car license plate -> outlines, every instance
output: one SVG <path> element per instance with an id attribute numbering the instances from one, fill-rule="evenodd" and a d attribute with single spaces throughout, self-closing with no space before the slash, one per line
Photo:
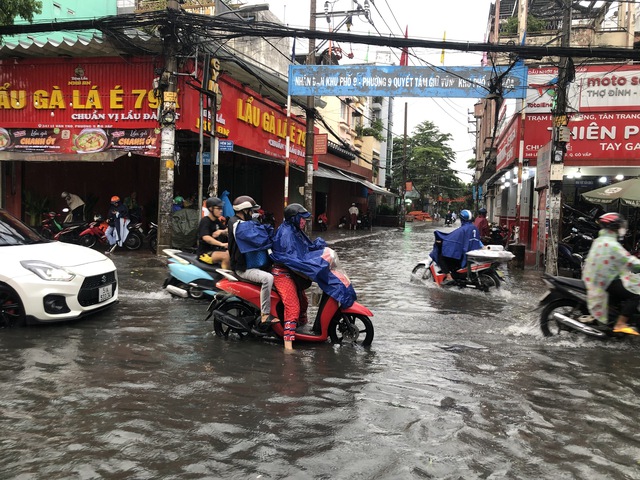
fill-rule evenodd
<path id="1" fill-rule="evenodd" d="M 109 299 L 112 297 L 112 285 L 107 285 L 109 286 L 99 287 L 98 297 L 99 296 L 98 302 L 100 303 Z"/>

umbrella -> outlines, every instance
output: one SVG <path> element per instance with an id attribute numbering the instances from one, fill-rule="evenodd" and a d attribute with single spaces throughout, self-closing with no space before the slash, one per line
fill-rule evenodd
<path id="1" fill-rule="evenodd" d="M 603 204 L 610 204 L 619 202 L 625 205 L 635 207 L 640 207 L 640 178 L 634 178 L 626 180 L 581 194 L 583 198 L 590 203 Z"/>

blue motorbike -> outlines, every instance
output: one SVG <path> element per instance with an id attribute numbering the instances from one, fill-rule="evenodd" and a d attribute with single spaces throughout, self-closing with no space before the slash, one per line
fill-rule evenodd
<path id="1" fill-rule="evenodd" d="M 204 299 L 211 300 L 219 290 L 216 288 L 216 284 L 223 276 L 216 271 L 222 267 L 218 263 L 210 264 L 200 261 L 196 254 L 184 252 L 176 249 L 164 249 L 163 251 L 168 257 L 168 261 L 169 275 L 165 281 L 163 286 L 170 294 L 183 298 Z"/>

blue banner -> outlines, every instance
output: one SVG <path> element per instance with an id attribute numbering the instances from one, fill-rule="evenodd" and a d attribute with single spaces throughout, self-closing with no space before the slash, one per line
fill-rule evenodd
<path id="1" fill-rule="evenodd" d="M 354 65 L 335 66 L 315 65 L 290 65 L 288 94 L 292 96 L 369 96 L 467 98 L 480 98 L 488 95 L 492 78 L 505 72 L 508 67 L 496 67 L 495 71 L 490 67 L 437 67 Z M 502 80 L 502 92 L 504 98 L 526 98 L 527 88 L 527 67 L 519 65 L 510 70 Z"/>

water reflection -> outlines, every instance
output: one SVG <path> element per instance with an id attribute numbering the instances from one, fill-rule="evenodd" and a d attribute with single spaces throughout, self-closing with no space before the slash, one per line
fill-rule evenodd
<path id="1" fill-rule="evenodd" d="M 453 478 L 637 478 L 640 447 L 634 436 L 639 426 L 634 414 L 638 387 L 638 343 L 629 341 L 607 343 L 569 336 L 547 339 L 540 334 L 534 307 L 544 288 L 536 271 L 510 272 L 507 288 L 490 293 L 448 290 L 411 280 L 410 270 L 429 251 L 432 235 L 429 228 L 412 227 L 403 232 L 393 231 L 361 241 L 335 244 L 362 302 L 373 311 L 376 336 L 370 349 L 324 345 L 299 345 L 293 355 L 285 355 L 279 341 L 224 341 L 211 334 L 211 324 L 204 322 L 206 303 L 172 298 L 158 288 L 166 274 L 156 258 L 130 255 L 116 256 L 122 284 L 121 302 L 115 309 L 72 324 L 0 331 L 0 427 L 4 435 L 0 459 L 4 478 Z"/>

